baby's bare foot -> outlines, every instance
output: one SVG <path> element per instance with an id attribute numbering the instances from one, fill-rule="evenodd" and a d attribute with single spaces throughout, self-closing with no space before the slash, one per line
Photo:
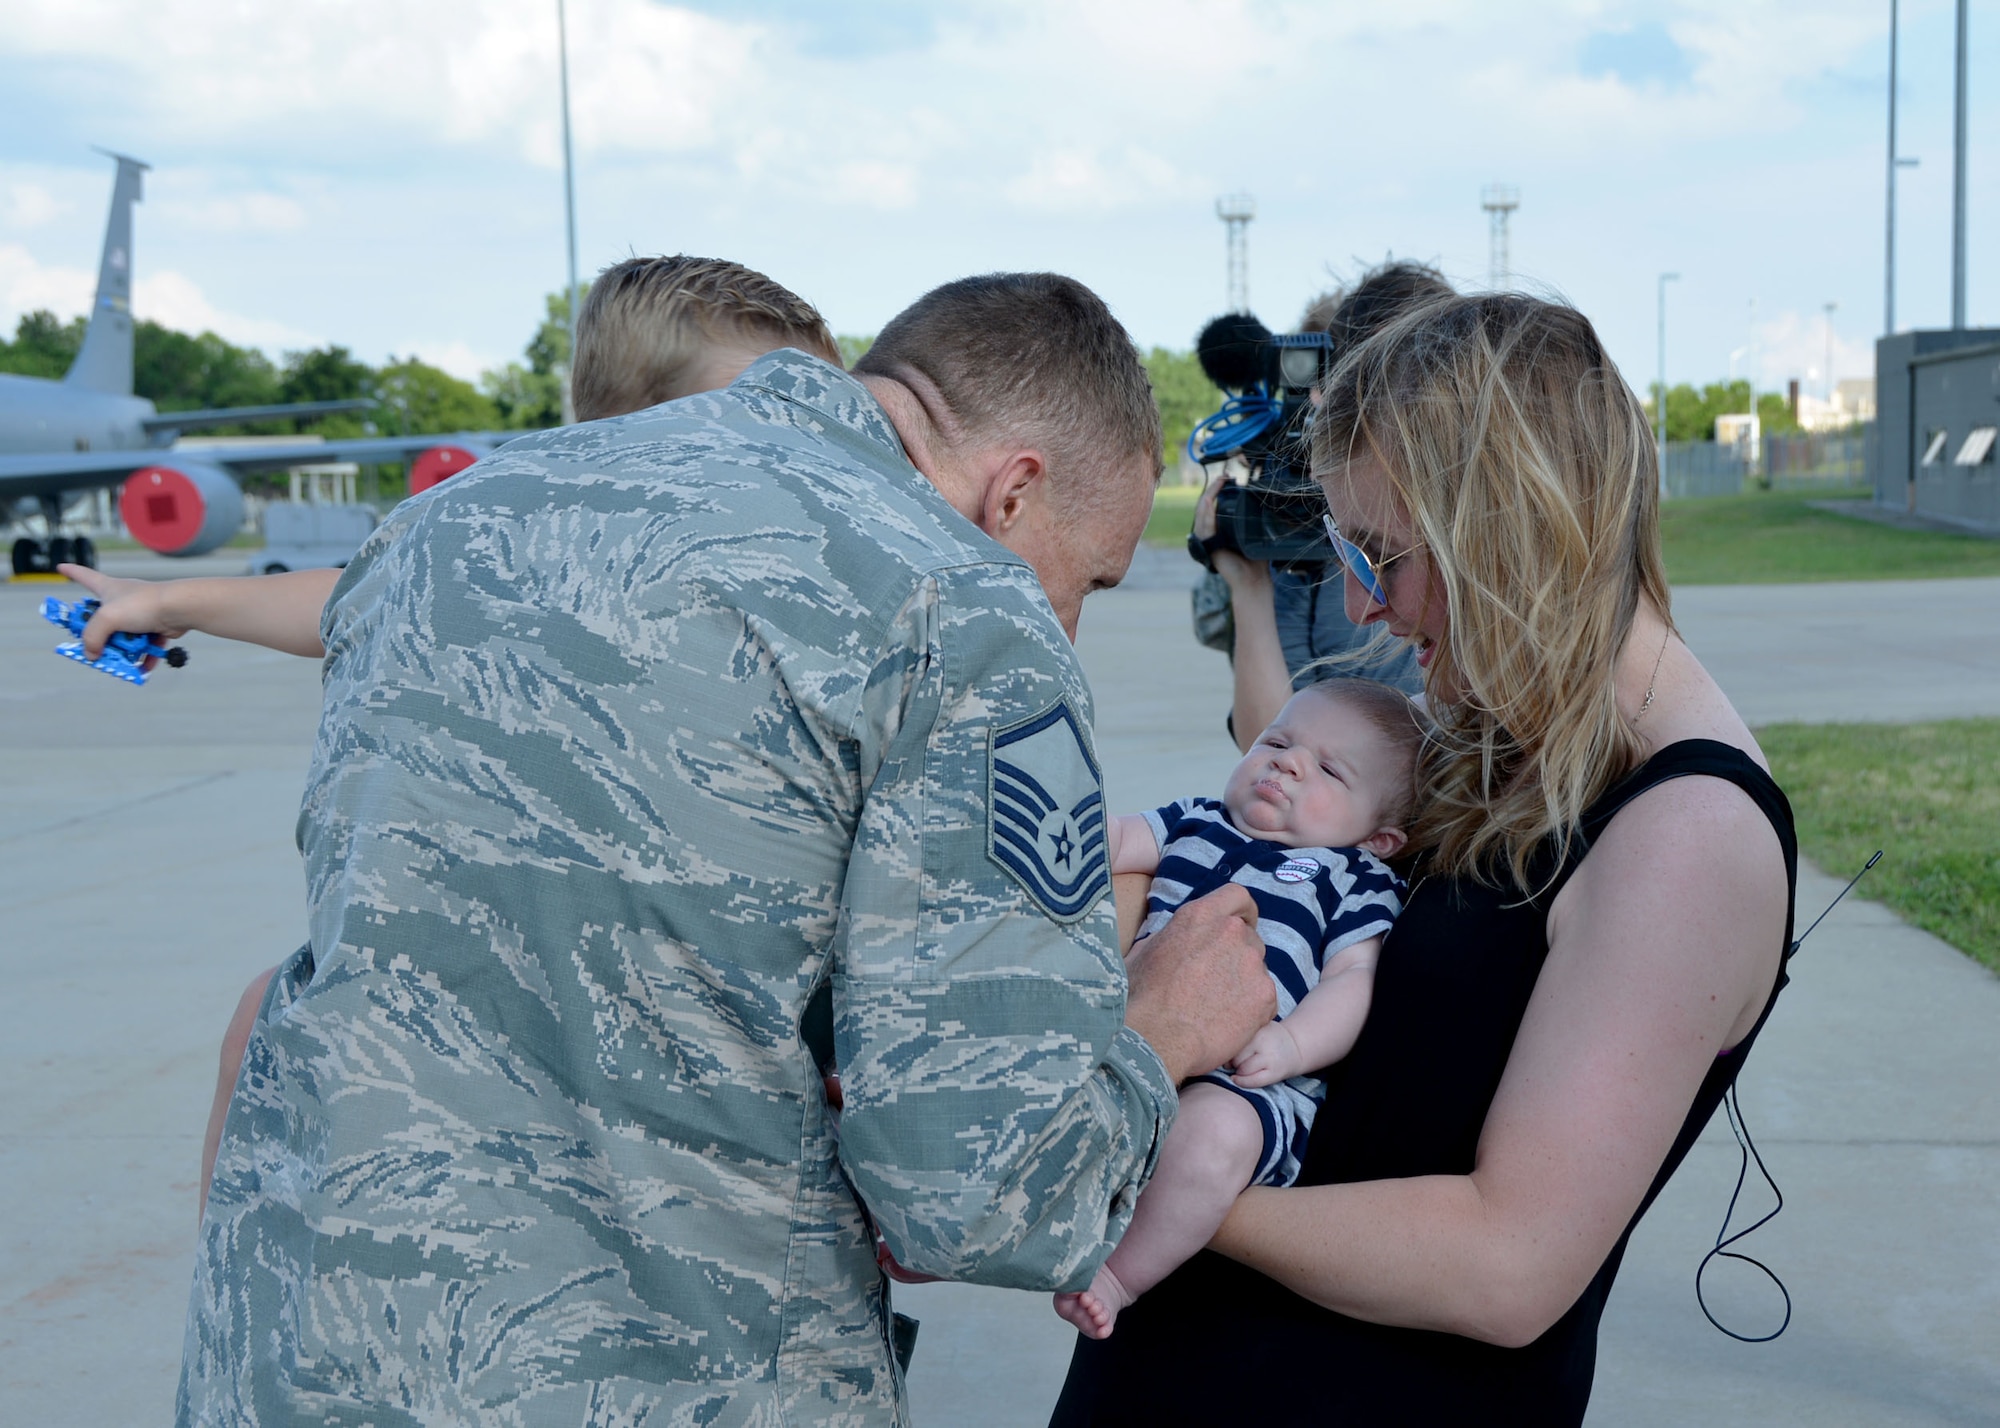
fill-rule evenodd
<path id="1" fill-rule="evenodd" d="M 1092 1339 L 1107 1339 L 1113 1330 L 1119 1310 L 1133 1302 L 1134 1296 L 1129 1293 L 1107 1265 L 1098 1271 L 1089 1290 L 1072 1293 L 1060 1293 L 1054 1296 L 1056 1313 Z"/>
<path id="2" fill-rule="evenodd" d="M 1054 1295 L 1054 1306 L 1059 1316 L 1071 1324 L 1086 1336 L 1095 1339 L 1103 1339 L 1108 1337 L 1115 1322 L 1115 1310 L 1106 1305 L 1092 1290 L 1059 1294 Z"/>

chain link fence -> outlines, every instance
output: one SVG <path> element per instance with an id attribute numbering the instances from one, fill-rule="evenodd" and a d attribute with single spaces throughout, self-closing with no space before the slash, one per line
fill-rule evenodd
<path id="1" fill-rule="evenodd" d="M 1867 483 L 1867 447 L 1873 436 L 1873 423 L 1841 431 L 1821 433 L 1801 432 L 1766 439 L 1762 456 L 1763 478 L 1772 489 L 1843 488 Z"/>
<path id="2" fill-rule="evenodd" d="M 1669 499 L 1738 494 L 1743 488 L 1746 476 L 1746 466 L 1740 446 L 1709 441 L 1696 442 L 1670 442 L 1666 443 L 1663 476 L 1664 495 Z"/>
<path id="3" fill-rule="evenodd" d="M 1670 442 L 1666 445 L 1663 483 L 1667 499 L 1738 494 L 1748 486 L 1784 490 L 1843 489 L 1868 483 L 1868 447 L 1874 435 L 1872 422 L 1837 432 L 1800 432 L 1764 438 L 1754 463 L 1746 460 L 1742 445 L 1712 442 Z"/>

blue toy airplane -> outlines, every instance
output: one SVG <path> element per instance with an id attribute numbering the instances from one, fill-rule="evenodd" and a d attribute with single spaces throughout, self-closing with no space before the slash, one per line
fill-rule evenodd
<path id="1" fill-rule="evenodd" d="M 115 633 L 107 640 L 102 654 L 93 658 L 84 650 L 80 636 L 101 603 L 93 597 L 70 605 L 52 596 L 42 602 L 42 613 L 47 620 L 66 629 L 79 638 L 56 646 L 55 653 L 137 686 L 147 682 L 147 659 L 161 660 L 171 667 L 178 668 L 187 664 L 188 656 L 185 648 L 165 646 L 149 635 L 124 632 Z"/>

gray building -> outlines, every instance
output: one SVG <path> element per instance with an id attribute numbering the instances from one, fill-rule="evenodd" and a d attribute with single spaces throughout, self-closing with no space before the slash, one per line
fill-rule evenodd
<path id="1" fill-rule="evenodd" d="M 2000 471 L 1995 449 L 2000 433 L 2000 328 L 1905 332 L 1878 339 L 1876 359 L 1877 418 L 1870 460 L 1875 501 L 1886 507 L 2000 535 Z"/>

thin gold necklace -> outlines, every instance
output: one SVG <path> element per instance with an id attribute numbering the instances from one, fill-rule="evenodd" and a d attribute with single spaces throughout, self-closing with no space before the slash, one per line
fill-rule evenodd
<path id="1" fill-rule="evenodd" d="M 1672 637 L 1672 632 L 1670 627 L 1664 637 L 1651 674 L 1648 687 L 1640 709 L 1634 715 L 1631 722 L 1635 725 L 1644 717 L 1654 702 L 1658 674 L 1663 663 L 1665 651 Z"/>

